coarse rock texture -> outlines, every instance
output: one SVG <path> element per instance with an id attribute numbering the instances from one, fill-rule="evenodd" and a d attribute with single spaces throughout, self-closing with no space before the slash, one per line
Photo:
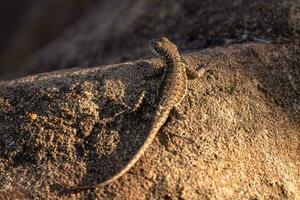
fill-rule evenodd
<path id="1" fill-rule="evenodd" d="M 294 44 L 246 43 L 230 46 L 213 48 L 183 55 L 187 63 L 195 68 L 204 63 L 214 61 L 210 68 L 201 79 L 189 81 L 187 95 L 178 108 L 184 113 L 184 118 L 172 117 L 159 133 L 154 142 L 134 167 L 117 181 L 103 188 L 72 192 L 62 186 L 86 185 L 109 178 L 126 164 L 146 138 L 147 130 L 153 111 L 152 101 L 155 97 L 160 77 L 148 78 L 154 69 L 164 67 L 160 59 L 143 60 L 87 69 L 74 69 L 31 76 L 16 80 L 0 83 L 0 173 L 1 199 L 53 199 L 57 198 L 62 199 L 299 199 L 300 189 L 300 145 L 299 79 L 300 49 Z M 138 95 L 142 90 L 146 90 L 147 94 L 141 108 L 134 112 L 126 112 L 113 118 L 113 116 L 133 105 Z"/>
<path id="2" fill-rule="evenodd" d="M 56 38 L 24 59 L 14 57 L 24 53 L 26 49 L 32 50 L 41 44 L 28 42 L 21 30 L 12 41 L 24 41 L 30 43 L 27 47 L 12 46 L 6 58 L 20 67 L 16 69 L 5 65 L 5 73 L 0 72 L 1 79 L 74 67 L 83 67 L 31 76 L 0 83 L 0 199 L 236 199 L 300 199 L 300 69 L 300 49 L 299 45 L 300 25 L 300 0 L 200 0 L 129 0 L 125 1 L 113 0 L 96 1 L 68 0 L 70 4 L 90 7 L 86 13 L 78 12 L 79 20 L 59 34 L 59 30 L 68 25 L 68 15 L 60 8 L 61 23 L 52 23 Z M 147 41 L 158 36 L 165 36 L 176 43 L 189 66 L 196 68 L 212 61 L 211 67 L 202 78 L 189 81 L 187 95 L 179 107 L 184 117 L 171 116 L 145 154 L 132 169 L 117 181 L 103 188 L 70 192 L 65 186 L 83 186 L 108 179 L 125 166 L 145 140 L 154 109 L 154 101 L 161 76 L 151 77 L 152 73 L 163 66 L 161 59 L 146 59 L 153 54 L 147 49 Z M 20 28 L 29 26 L 28 32 L 52 27 L 42 23 L 52 18 L 50 12 L 42 19 L 44 12 L 33 5 L 41 18 L 29 17 Z M 131 111 L 141 91 L 147 91 L 142 106 L 136 111 Z M 60 1 L 49 1 L 40 4 L 66 5 Z M 44 34 L 41 41 L 49 40 L 48 34 Z M 74 10 L 71 22 L 78 16 Z"/>

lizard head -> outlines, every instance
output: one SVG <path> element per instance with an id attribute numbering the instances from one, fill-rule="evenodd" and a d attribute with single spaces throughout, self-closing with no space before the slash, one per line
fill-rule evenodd
<path id="1" fill-rule="evenodd" d="M 176 45 L 171 42 L 166 38 L 165 37 L 161 37 L 161 38 L 151 40 L 149 43 L 150 48 L 153 52 L 159 56 L 164 58 L 167 59 L 173 58 L 178 56 L 179 54 Z"/>

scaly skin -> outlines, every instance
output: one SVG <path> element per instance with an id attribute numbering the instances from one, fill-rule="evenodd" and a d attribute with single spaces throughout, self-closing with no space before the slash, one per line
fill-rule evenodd
<path id="1" fill-rule="evenodd" d="M 163 59 L 165 65 L 164 72 L 161 84 L 159 90 L 159 98 L 156 109 L 154 118 L 153 118 L 148 136 L 143 144 L 138 151 L 127 165 L 114 176 L 107 180 L 103 182 L 96 184 L 84 186 L 79 186 L 72 188 L 68 188 L 75 190 L 86 189 L 98 187 L 102 187 L 108 184 L 113 182 L 119 178 L 135 165 L 135 164 L 141 157 L 148 148 L 152 142 L 156 135 L 164 124 L 169 116 L 170 111 L 179 104 L 185 96 L 187 91 L 187 82 L 186 65 L 183 61 L 181 57 L 175 44 L 174 44 L 164 37 L 158 39 L 150 41 L 150 45 L 151 49 Z M 197 73 L 188 68 L 188 72 L 192 72 L 192 75 Z"/>

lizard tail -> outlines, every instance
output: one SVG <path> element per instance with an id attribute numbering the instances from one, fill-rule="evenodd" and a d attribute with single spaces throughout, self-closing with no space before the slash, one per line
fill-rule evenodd
<path id="1" fill-rule="evenodd" d="M 77 191 L 88 189 L 91 189 L 97 187 L 103 187 L 117 180 L 118 179 L 131 169 L 135 164 L 141 157 L 148 148 L 154 139 L 156 135 L 160 129 L 166 121 L 169 115 L 170 110 L 166 110 L 162 111 L 160 110 L 156 112 L 155 117 L 151 124 L 149 133 L 145 141 L 141 146 L 137 152 L 126 166 L 120 170 L 117 174 L 105 181 L 100 183 L 96 183 L 92 185 L 81 186 L 77 186 L 73 187 L 65 186 L 68 190 Z"/>

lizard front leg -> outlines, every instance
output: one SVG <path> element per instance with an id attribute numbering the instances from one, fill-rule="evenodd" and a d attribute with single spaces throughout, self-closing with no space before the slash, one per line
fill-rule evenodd
<path id="1" fill-rule="evenodd" d="M 141 106 L 143 102 L 146 92 L 144 90 L 140 92 L 138 96 L 135 100 L 135 102 L 131 106 L 124 102 L 119 103 L 126 108 L 114 114 L 112 117 L 106 118 L 100 122 L 105 123 L 113 121 L 115 118 L 125 113 L 129 113 L 137 111 Z"/>
<path id="2" fill-rule="evenodd" d="M 135 100 L 135 102 L 131 106 L 125 103 L 122 104 L 128 109 L 126 109 L 122 111 L 121 111 L 114 116 L 115 117 L 119 115 L 124 113 L 125 112 L 129 111 L 130 112 L 134 112 L 138 110 L 141 106 L 143 102 L 146 92 L 147 91 L 142 90 L 144 91 L 141 91 L 138 95 L 138 96 Z"/>
<path id="3" fill-rule="evenodd" d="M 210 66 L 214 63 L 214 61 L 210 61 L 210 62 L 204 64 L 198 65 L 199 66 L 197 67 L 201 69 L 197 69 L 192 68 L 182 57 L 182 61 L 185 65 L 187 75 L 189 79 L 193 79 L 202 77 L 209 67 Z"/>

